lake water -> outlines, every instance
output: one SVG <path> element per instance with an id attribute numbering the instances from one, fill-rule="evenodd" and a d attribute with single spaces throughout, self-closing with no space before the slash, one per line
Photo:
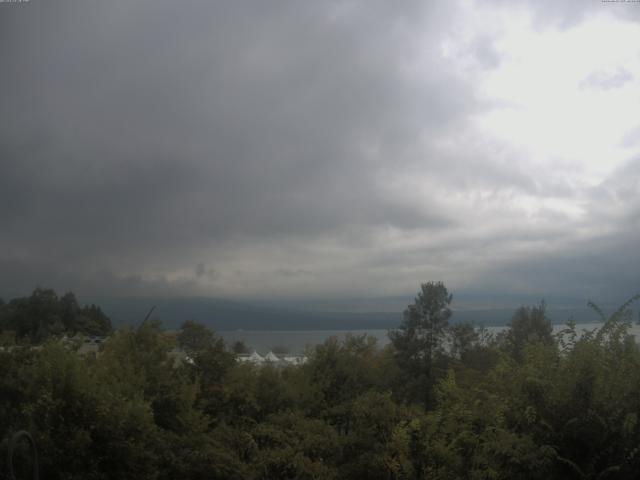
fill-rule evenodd
<path id="1" fill-rule="evenodd" d="M 389 343 L 388 330 L 384 329 L 364 329 L 362 330 L 317 330 L 257 331 L 245 331 L 241 330 L 231 331 L 221 331 L 217 332 L 230 346 L 234 341 L 242 340 L 251 350 L 255 350 L 261 354 L 265 354 L 276 346 L 285 347 L 292 353 L 303 353 L 306 347 L 322 343 L 328 338 L 332 336 L 343 338 L 348 334 L 357 335 L 367 334 L 377 339 L 378 345 L 382 347 Z M 576 324 L 576 330 L 580 332 L 592 330 L 601 326 L 601 324 L 594 323 Z M 637 337 L 640 338 L 640 325 L 634 324 L 629 332 Z M 496 334 L 507 327 L 485 327 L 488 332 Z M 567 325 L 558 324 L 553 327 L 555 332 L 563 330 Z"/>

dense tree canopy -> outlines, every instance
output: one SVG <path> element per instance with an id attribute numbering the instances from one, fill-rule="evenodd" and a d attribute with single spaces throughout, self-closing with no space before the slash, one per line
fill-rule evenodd
<path id="1" fill-rule="evenodd" d="M 98 306 L 94 305 L 81 306 L 73 293 L 67 293 L 60 298 L 52 289 L 36 288 L 29 297 L 14 298 L 7 303 L 0 302 L 0 333 L 5 340 L 12 340 L 22 343 L 41 343 L 52 337 L 64 335 L 72 336 L 78 333 L 87 335 L 100 336 L 108 335 L 112 330 L 111 321 Z"/>
<path id="2" fill-rule="evenodd" d="M 549 320 L 546 316 L 546 306 L 543 301 L 538 305 L 533 307 L 523 306 L 517 309 L 513 316 L 509 325 L 510 328 L 505 332 L 505 342 L 507 347 L 514 358 L 521 360 L 523 355 L 523 351 L 526 345 L 532 343 L 542 343 L 550 346 L 554 341 L 552 335 L 552 326 Z"/>
<path id="3" fill-rule="evenodd" d="M 385 349 L 368 336 L 333 337 L 308 350 L 308 363 L 282 368 L 237 363 L 230 347 L 203 325 L 186 321 L 177 336 L 163 330 L 159 321 L 148 321 L 136 328 L 122 328 L 112 333 L 98 357 L 83 357 L 54 337 L 58 321 L 63 331 L 80 331 L 82 310 L 71 293 L 59 298 L 51 291 L 39 290 L 26 299 L 11 300 L 1 307 L 3 326 L 11 325 L 14 343 L 0 348 L 0 431 L 3 435 L 26 428 L 33 433 L 40 451 L 43 478 L 52 479 L 386 479 L 636 479 L 640 468 L 640 349 L 629 331 L 631 319 L 628 303 L 612 315 L 597 332 L 581 333 L 571 322 L 561 334 L 553 335 L 542 305 L 518 309 L 505 333 L 495 338 L 468 325 L 449 324 L 451 296 L 440 282 L 424 285 Z M 20 340 L 36 341 L 46 326 L 49 332 L 35 349 Z M 189 354 L 175 357 L 177 345 Z M 422 374 L 422 383 L 408 381 Z M 6 469 L 0 467 L 0 478 L 5 478 Z"/>

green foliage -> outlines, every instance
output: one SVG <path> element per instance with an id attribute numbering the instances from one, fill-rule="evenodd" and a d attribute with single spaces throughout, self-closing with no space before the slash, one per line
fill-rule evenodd
<path id="1" fill-rule="evenodd" d="M 253 429 L 251 437 L 255 449 L 252 458 L 254 479 L 338 479 L 336 466 L 330 465 L 335 462 L 336 452 L 336 446 L 339 441 L 337 433 L 329 426 L 319 420 L 309 419 L 299 413 L 291 412 L 271 416 L 264 422 L 258 425 Z"/>
<path id="2" fill-rule="evenodd" d="M 523 350 L 527 344 L 538 342 L 548 345 L 554 343 L 552 332 L 552 326 L 550 321 L 546 316 L 546 304 L 543 302 L 534 307 L 522 306 L 513 315 L 504 339 L 506 349 L 516 360 L 522 360 Z"/>
<path id="3" fill-rule="evenodd" d="M 196 353 L 204 350 L 213 345 L 216 340 L 217 340 L 213 332 L 203 324 L 191 320 L 187 320 L 181 325 L 177 338 L 178 347 L 179 346 L 189 353 Z"/>
<path id="4" fill-rule="evenodd" d="M 468 323 L 460 323 L 450 326 L 448 330 L 450 338 L 450 349 L 449 354 L 454 358 L 462 359 L 474 349 L 478 345 L 480 338 L 478 333 L 472 324 Z"/>
<path id="5" fill-rule="evenodd" d="M 37 344 L 42 343 L 52 337 L 58 337 L 64 334 L 72 336 L 78 333 L 86 335 L 101 336 L 109 334 L 112 330 L 111 321 L 98 306 L 92 305 L 81 307 L 78 303 L 73 293 L 68 293 L 60 297 L 51 289 L 36 288 L 29 297 L 15 298 L 6 303 L 0 303 L 0 332 L 13 336 L 13 340 L 19 343 L 30 343 Z"/>
<path id="6" fill-rule="evenodd" d="M 341 341 L 334 337 L 329 338 L 322 344 L 317 346 L 311 354 L 309 362 L 303 367 L 312 385 L 314 392 L 312 403 L 314 410 L 325 411 L 331 422 L 340 429 L 348 429 L 344 415 L 344 405 L 348 400 L 373 388 L 376 382 L 375 371 L 375 360 L 377 352 L 375 338 L 367 336 L 352 336 L 348 335 Z"/>
<path id="7" fill-rule="evenodd" d="M 58 299 L 52 291 L 35 291 L 33 296 L 0 305 L 2 327 L 22 340 L 51 339 L 38 347 L 8 341 L 0 351 L 0 432 L 4 434 L 26 428 L 34 434 L 41 454 L 43 478 L 54 479 L 307 479 L 606 479 L 635 479 L 640 468 L 640 348 L 630 333 L 632 299 L 607 318 L 600 309 L 605 323 L 596 331 L 576 332 L 575 322 L 553 337 L 542 304 L 517 310 L 505 335 L 493 338 L 467 324 L 448 325 L 451 298 L 443 284 L 425 284 L 398 330 L 391 332 L 392 343 L 381 350 L 373 338 L 364 335 L 330 339 L 308 351 L 308 363 L 295 367 L 256 366 L 237 362 L 222 340 L 200 323 L 186 322 L 176 337 L 164 331 L 158 321 L 146 321 L 138 328 L 122 328 L 112 334 L 97 357 L 84 357 L 53 338 L 52 326 L 59 324 L 65 332 L 88 324 L 79 319 L 84 315 L 101 323 L 97 307 L 84 312 L 71 293 Z"/>
<path id="8" fill-rule="evenodd" d="M 75 319 L 75 325 L 72 320 L 70 331 L 73 332 L 94 336 L 103 336 L 109 334 L 112 329 L 110 320 L 102 311 L 98 306 L 92 304 L 81 308 Z"/>
<path id="9" fill-rule="evenodd" d="M 438 357 L 442 357 L 444 344 L 447 333 L 449 319 L 452 313 L 449 307 L 452 297 L 442 282 L 430 282 L 421 285 L 421 290 L 418 294 L 413 304 L 408 306 L 404 313 L 404 320 L 398 329 L 390 331 L 389 336 L 395 349 L 397 362 L 403 375 L 400 381 L 405 391 L 404 397 L 411 401 L 421 401 L 428 406 L 431 402 L 431 391 L 436 379 L 436 371 Z"/>
<path id="10" fill-rule="evenodd" d="M 39 352 L 23 352 L 17 354 L 21 361 L 9 363 L 3 373 L 5 381 L 12 379 L 11 385 L 5 385 L 11 392 L 9 398 L 2 396 L 3 410 L 12 412 L 3 431 L 13 431 L 27 426 L 33 433 L 40 451 L 43 471 L 46 478 L 89 478 L 104 479 L 122 477 L 153 478 L 156 458 L 153 447 L 156 429 L 149 404 L 141 399 L 130 399 L 116 393 L 100 374 L 77 355 L 56 344 L 48 344 Z"/>

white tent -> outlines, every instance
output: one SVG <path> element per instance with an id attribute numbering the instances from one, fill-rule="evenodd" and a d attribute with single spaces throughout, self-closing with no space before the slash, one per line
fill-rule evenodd
<path id="1" fill-rule="evenodd" d="M 258 354 L 257 351 L 253 350 L 255 351 L 250 355 L 250 361 L 254 362 L 255 363 L 262 363 L 265 359 L 265 358 Z"/>
<path id="2" fill-rule="evenodd" d="M 266 361 L 273 362 L 278 362 L 281 360 L 271 351 L 269 351 L 264 357 Z"/>
<path id="3" fill-rule="evenodd" d="M 295 365 L 301 365 L 307 362 L 307 357 L 303 355 L 288 355 L 283 358 L 284 361 L 290 364 Z"/>

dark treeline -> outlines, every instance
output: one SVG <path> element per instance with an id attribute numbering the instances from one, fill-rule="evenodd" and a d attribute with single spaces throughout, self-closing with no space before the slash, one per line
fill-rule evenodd
<path id="1" fill-rule="evenodd" d="M 112 330 L 111 321 L 97 305 L 80 306 L 74 294 L 69 292 L 60 297 L 51 289 L 38 288 L 28 297 L 16 298 L 6 303 L 0 298 L 0 333 L 5 341 L 15 341 L 19 343 L 42 343 L 52 337 L 56 337 L 63 334 L 72 335 L 81 334 L 99 336 L 108 335 Z"/>
<path id="2" fill-rule="evenodd" d="M 43 476 L 48 479 L 503 479 L 636 479 L 640 470 L 640 349 L 628 331 L 632 316 L 627 302 L 595 333 L 579 334 L 571 322 L 563 333 L 554 336 L 543 304 L 518 309 L 504 333 L 494 338 L 470 325 L 449 323 L 451 297 L 442 282 L 424 284 L 399 327 L 389 333 L 391 343 L 382 349 L 368 336 L 332 337 L 307 352 L 309 359 L 304 365 L 280 368 L 238 363 L 227 345 L 209 329 L 195 322 L 186 322 L 176 336 L 166 333 L 158 321 L 147 321 L 137 328 L 123 328 L 111 333 L 98 356 L 82 356 L 56 339 L 65 333 L 108 333 L 111 325 L 97 307 L 79 307 L 74 298 L 39 289 L 28 299 L 14 300 L 0 307 L 3 344 L 0 356 L 0 435 L 26 429 L 33 433 L 40 450 Z M 174 350 L 177 345 L 187 353 L 186 361 L 178 361 Z M 27 344 L 45 342 L 34 349 Z"/>

